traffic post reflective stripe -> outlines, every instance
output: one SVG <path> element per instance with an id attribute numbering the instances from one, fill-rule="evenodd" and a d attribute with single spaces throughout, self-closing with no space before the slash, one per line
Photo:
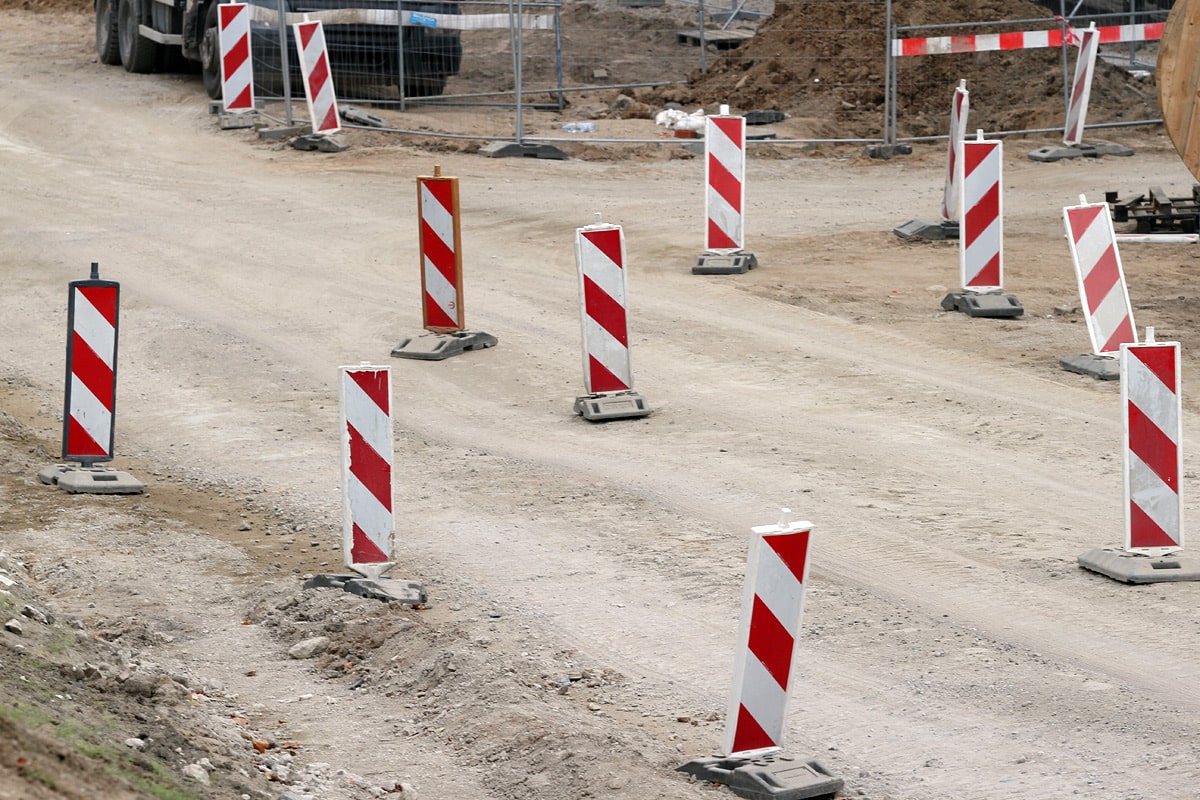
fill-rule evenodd
<path id="1" fill-rule="evenodd" d="M 313 134 L 333 134 L 341 129 L 332 74 L 330 70 L 324 30 L 321 21 L 295 23 L 294 28 Z"/>
<path id="2" fill-rule="evenodd" d="M 1082 196 L 1080 206 L 1063 208 L 1068 245 L 1072 256 L 1083 309 L 1094 353 L 1117 355 L 1122 344 L 1138 342 L 1119 252 L 1107 203 L 1088 204 Z"/>
<path id="3" fill-rule="evenodd" d="M 978 292 L 990 291 L 1003 288 L 1003 214 L 1001 188 L 1003 145 L 1000 140 L 985 140 L 980 130 L 975 141 L 963 141 L 959 160 L 960 190 L 959 211 L 960 233 L 960 268 L 962 288 Z"/>
<path id="4" fill-rule="evenodd" d="M 420 221 L 419 239 L 422 267 L 423 324 L 425 329 L 437 333 L 449 333 L 463 330 L 465 326 L 463 303 L 461 243 L 458 178 L 436 176 L 418 178 L 418 202 Z"/>
<path id="5" fill-rule="evenodd" d="M 339 384 L 343 503 L 344 507 L 343 547 L 346 566 L 368 577 L 377 578 L 392 565 L 394 523 L 392 475 L 393 452 L 391 410 L 391 375 L 389 367 L 364 365 L 357 367 L 341 367 Z"/>
<path id="6" fill-rule="evenodd" d="M 745 117 L 713 115 L 705 119 L 705 162 L 706 250 L 741 250 L 744 246 L 745 144 Z"/>
<path id="7" fill-rule="evenodd" d="M 790 522 L 790 511 L 784 509 L 778 524 L 753 528 L 747 570 L 723 753 L 730 757 L 770 752 L 781 748 L 801 623 L 812 525 L 808 522 Z"/>
<path id="8" fill-rule="evenodd" d="M 227 3 L 218 5 L 218 32 L 220 47 L 223 104 L 226 111 L 251 111 L 255 106 L 250 31 L 250 14 L 246 3 Z"/>
<path id="9" fill-rule="evenodd" d="M 115 423 L 119 297 L 119 283 L 92 278 L 69 283 L 66 385 L 62 457 L 85 465 L 112 460 Z M 98 274 L 94 263 L 92 275 Z"/>
<path id="10" fill-rule="evenodd" d="M 1124 449 L 1126 526 L 1125 549 L 1132 552 L 1151 552 L 1159 554 L 1184 548 L 1180 478 L 1182 474 L 1182 422 L 1180 384 L 1180 346 L 1178 342 L 1148 343 L 1140 344 L 1123 343 L 1120 348 Z"/>
<path id="11" fill-rule="evenodd" d="M 576 235 L 576 255 L 580 284 L 581 312 L 584 346 L 584 375 L 586 391 L 590 394 L 625 391 L 633 388 L 627 322 L 626 299 L 625 245 L 623 231 L 619 225 L 597 224 L 578 229 Z"/>

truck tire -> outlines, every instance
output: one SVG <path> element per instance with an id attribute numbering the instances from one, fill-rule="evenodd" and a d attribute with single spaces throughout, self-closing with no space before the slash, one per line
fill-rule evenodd
<path id="1" fill-rule="evenodd" d="M 96 16 L 95 25 L 96 47 L 99 60 L 102 64 L 118 66 L 121 62 L 118 33 L 118 22 L 116 10 L 114 6 L 114 0 L 97 0 L 95 10 Z"/>
<path id="2" fill-rule="evenodd" d="M 154 69 L 158 55 L 158 43 L 141 35 L 139 31 L 140 17 L 138 8 L 140 0 L 118 0 L 118 36 L 121 61 L 127 71 L 131 73 L 148 73 Z"/>
<path id="3" fill-rule="evenodd" d="M 206 12 L 203 33 L 199 47 L 200 51 L 203 81 L 207 95 L 212 99 L 222 99 L 222 80 L 220 60 L 220 50 L 218 24 L 219 19 L 218 0 L 212 0 Z"/>
<path id="4" fill-rule="evenodd" d="M 440 95 L 444 92 L 447 81 L 447 76 L 430 74 L 416 77 L 406 76 L 404 83 L 404 97 L 409 98 L 432 97 Z"/>

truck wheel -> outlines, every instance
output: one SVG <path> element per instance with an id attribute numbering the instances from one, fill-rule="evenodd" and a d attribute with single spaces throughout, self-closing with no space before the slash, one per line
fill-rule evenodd
<path id="1" fill-rule="evenodd" d="M 152 71 L 156 63 L 158 54 L 158 43 L 141 35 L 139 31 L 140 17 L 138 9 L 139 0 L 118 0 L 118 32 L 120 57 L 126 71 L 133 73 L 147 73 Z"/>
<path id="2" fill-rule="evenodd" d="M 220 50 L 218 24 L 218 0 L 212 0 L 205 15 L 205 22 L 203 34 L 200 44 L 201 65 L 204 85 L 206 92 L 211 99 L 222 99 L 222 81 L 220 61 Z"/>
<path id="3" fill-rule="evenodd" d="M 431 97 L 441 95 L 444 91 L 448 77 L 444 75 L 424 75 L 418 77 L 406 76 L 404 83 L 404 96 L 408 98 Z"/>
<path id="4" fill-rule="evenodd" d="M 97 0 L 96 5 L 95 35 L 97 52 L 100 62 L 107 65 L 119 65 L 121 61 L 118 34 L 118 22 L 113 0 Z"/>

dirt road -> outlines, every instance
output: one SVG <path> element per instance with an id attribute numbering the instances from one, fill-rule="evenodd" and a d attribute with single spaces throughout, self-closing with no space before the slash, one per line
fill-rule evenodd
<path id="1" fill-rule="evenodd" d="M 5 521 L 0 546 L 35 563 L 59 606 L 85 621 L 124 616 L 171 635 L 146 642 L 147 657 L 176 661 L 286 723 L 306 759 L 410 783 L 423 798 L 710 797 L 671 769 L 720 745 L 750 526 L 773 523 L 782 505 L 815 524 L 816 540 L 787 751 L 819 758 L 846 781 L 847 796 L 873 798 L 1200 798 L 1199 585 L 1123 586 L 1076 568 L 1076 555 L 1122 539 L 1119 387 L 1060 371 L 1057 358 L 1090 349 L 1078 306 L 1060 208 L 1109 189 L 1189 191 L 1192 180 L 1163 135 L 1121 131 L 1135 158 L 1042 165 L 1024 157 L 1044 142 L 1008 142 L 1005 169 L 1007 287 L 1027 308 L 1020 321 L 973 320 L 938 307 L 959 273 L 955 245 L 902 243 L 890 229 L 936 211 L 943 177 L 940 146 L 886 163 L 844 154 L 750 161 L 748 239 L 762 266 L 744 277 L 691 276 L 701 246 L 700 160 L 655 158 L 626 162 L 504 160 L 425 152 L 404 140 L 334 155 L 304 153 L 217 128 L 195 77 L 131 75 L 93 63 L 88 17 L 64 17 L 56 30 L 21 12 L 0 11 L 0 146 L 3 313 L 0 317 L 1 406 L 44 451 L 18 452 L 6 502 L 39 515 Z M 431 609 L 381 616 L 374 604 L 297 592 L 300 574 L 340 569 L 336 367 L 366 361 L 393 364 L 399 575 L 427 583 Z M 66 282 L 86 276 L 90 261 L 123 286 L 116 463 L 149 483 L 145 499 L 72 498 L 36 484 L 37 454 L 58 447 Z M 598 212 L 627 233 L 635 375 L 655 414 L 641 421 L 591 425 L 571 413 L 582 387 L 573 235 Z M 434 364 L 388 359 L 394 344 L 420 331 L 413 178 L 437 165 L 462 181 L 468 326 L 499 336 L 497 348 Z M 1200 347 L 1192 247 L 1128 247 L 1123 251 L 1138 322 L 1184 344 L 1186 393 Z M 286 657 L 287 649 L 329 615 L 371 680 L 351 692 L 352 677 Z M 1196 400 L 1188 399 L 1184 431 L 1197 429 Z"/>

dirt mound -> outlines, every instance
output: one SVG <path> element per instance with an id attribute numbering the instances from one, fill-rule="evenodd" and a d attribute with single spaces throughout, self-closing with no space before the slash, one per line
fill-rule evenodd
<path id="1" fill-rule="evenodd" d="M 787 112 L 791 116 L 824 121 L 814 126 L 814 134 L 833 137 L 868 137 L 880 134 L 884 104 L 886 33 L 883 3 L 848 3 L 823 0 L 812 2 L 779 2 L 747 43 L 723 53 L 707 73 L 694 71 L 686 85 L 663 93 L 661 99 L 703 105 L 726 101 L 738 109 L 771 108 Z M 944 133 L 951 94 L 960 79 L 966 79 L 971 93 L 971 128 L 1011 130 L 1062 125 L 1064 102 L 1064 71 L 1059 48 L 897 58 L 897 130 L 902 137 Z M 1026 0 L 897 0 L 893 7 L 894 24 L 901 26 L 943 24 L 949 21 L 987 21 L 1044 19 L 1046 10 Z M 1159 113 L 1151 84 L 1100 61 L 1094 82 L 1088 119 L 1105 122 L 1157 118 Z M 1009 25 L 906 32 L 904 37 L 993 33 L 1041 28 L 1037 23 L 1019 22 Z M 1074 70 L 1074 53 L 1068 68 Z"/>

